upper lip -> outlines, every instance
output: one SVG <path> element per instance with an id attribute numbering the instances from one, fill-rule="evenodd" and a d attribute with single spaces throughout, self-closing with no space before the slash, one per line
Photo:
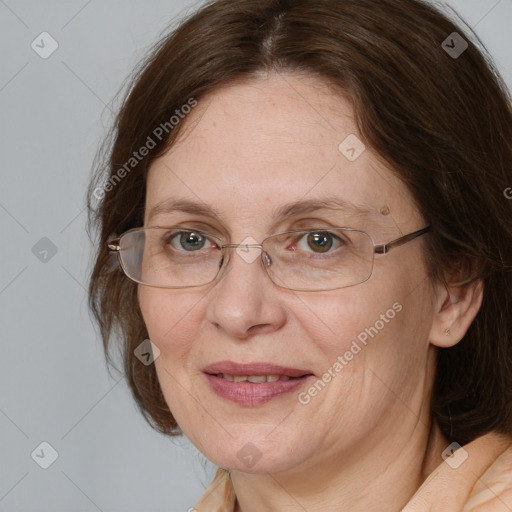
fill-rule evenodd
<path id="1" fill-rule="evenodd" d="M 277 375 L 295 377 L 301 377 L 307 375 L 312 375 L 311 371 L 302 369 L 285 367 L 282 366 L 264 362 L 259 362 L 244 364 L 228 361 L 220 361 L 204 367 L 202 371 L 209 374 L 224 374 L 240 376 Z"/>

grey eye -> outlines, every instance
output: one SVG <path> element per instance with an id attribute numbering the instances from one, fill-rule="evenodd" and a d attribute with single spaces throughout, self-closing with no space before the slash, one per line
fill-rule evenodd
<path id="1" fill-rule="evenodd" d="M 183 250 L 189 252 L 193 252 L 204 248 L 209 241 L 207 237 L 201 233 L 195 232 L 189 231 L 191 232 L 181 232 L 176 234 L 169 237 L 171 246 L 177 250 Z"/>

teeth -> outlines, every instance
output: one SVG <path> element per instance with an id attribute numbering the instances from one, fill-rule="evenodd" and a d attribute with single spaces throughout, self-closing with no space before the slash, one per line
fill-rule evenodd
<path id="1" fill-rule="evenodd" d="M 262 383 L 267 381 L 267 377 L 265 376 L 250 376 L 246 378 L 249 382 L 256 383 Z"/>
<path id="2" fill-rule="evenodd" d="M 290 379 L 290 376 L 270 375 L 248 376 L 239 376 L 227 374 L 219 374 L 218 376 L 228 381 L 241 382 L 247 381 L 253 383 L 275 382 L 279 380 L 286 381 Z"/>

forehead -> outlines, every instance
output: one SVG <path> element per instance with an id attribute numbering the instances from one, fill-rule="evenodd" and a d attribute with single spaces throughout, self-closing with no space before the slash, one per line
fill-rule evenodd
<path id="1" fill-rule="evenodd" d="M 262 220 L 282 210 L 280 206 L 301 200 L 321 200 L 326 196 L 357 205 L 381 218 L 383 209 L 390 212 L 395 224 L 399 216 L 404 222 L 411 217 L 412 200 L 404 186 L 391 171 L 382 165 L 369 149 L 364 150 L 358 132 L 351 103 L 320 80 L 310 76 L 264 75 L 219 89 L 201 99 L 186 119 L 176 142 L 167 153 L 152 163 L 148 178 L 146 220 L 152 208 L 172 197 L 202 203 L 217 211 L 221 217 L 248 225 L 256 219 Z M 356 157 L 345 151 L 354 147 Z"/>

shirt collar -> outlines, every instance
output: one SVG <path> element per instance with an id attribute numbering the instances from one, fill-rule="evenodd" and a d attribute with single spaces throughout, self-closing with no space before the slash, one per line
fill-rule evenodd
<path id="1" fill-rule="evenodd" d="M 235 512 L 235 507 L 236 499 L 234 491 L 228 471 L 219 468 L 216 473 L 215 477 L 206 490 L 200 501 L 196 504 L 195 509 L 198 512 Z"/>

